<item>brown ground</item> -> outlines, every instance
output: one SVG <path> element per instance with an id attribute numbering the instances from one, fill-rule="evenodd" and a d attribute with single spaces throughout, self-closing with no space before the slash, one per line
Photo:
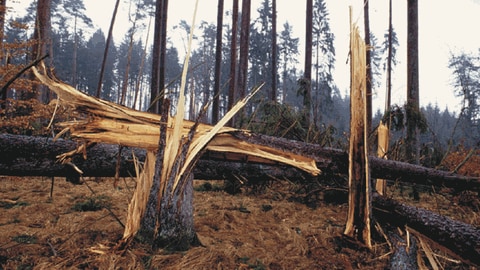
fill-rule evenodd
<path id="1" fill-rule="evenodd" d="M 172 253 L 160 250 L 152 254 L 146 246 L 136 243 L 122 256 L 108 251 L 122 236 L 123 228 L 117 218 L 124 224 L 128 204 L 134 184 L 133 179 L 126 179 L 114 188 L 111 179 L 87 179 L 87 184 L 73 185 L 62 178 L 55 178 L 53 196 L 50 198 L 51 178 L 0 177 L 0 269 L 299 269 L 384 269 L 388 263 L 389 247 L 381 237 L 376 237 L 373 252 L 346 245 L 340 236 L 344 228 L 347 204 L 327 204 L 320 198 L 313 209 L 295 198 L 302 197 L 294 192 L 299 187 L 289 182 L 280 182 L 269 186 L 265 192 L 256 195 L 247 191 L 233 196 L 222 191 L 198 191 L 199 186 L 204 187 L 204 182 L 196 181 L 195 206 L 195 228 L 204 247 L 195 247 L 186 252 Z M 455 217 L 469 223 L 478 225 L 480 220 L 478 209 L 474 212 L 471 206 L 457 206 L 459 202 L 440 195 L 422 195 L 419 204 L 426 205 L 443 214 L 452 213 Z M 451 269 L 474 269 L 449 258 L 443 254 L 436 254 L 441 266 Z M 94 211 L 81 211 L 90 210 L 95 205 L 102 209 Z M 221 182 L 211 182 L 214 188 Z M 451 213 L 453 205 L 458 209 Z"/>

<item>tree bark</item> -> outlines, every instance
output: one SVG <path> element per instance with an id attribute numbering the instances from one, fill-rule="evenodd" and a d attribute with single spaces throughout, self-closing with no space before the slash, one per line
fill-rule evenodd
<path id="1" fill-rule="evenodd" d="M 387 198 L 383 196 L 376 196 L 373 201 L 374 211 L 375 217 L 383 220 L 397 226 L 406 226 L 427 237 L 439 244 L 445 247 L 462 258 L 466 262 L 480 265 L 480 229 L 471 225 L 460 222 L 427 210 L 403 204 Z"/>
<path id="2" fill-rule="evenodd" d="M 311 125 L 311 118 L 310 116 L 312 111 L 311 106 L 311 85 L 312 53 L 312 39 L 313 11 L 313 0 L 306 0 L 306 15 L 305 50 L 305 60 L 303 84 L 304 90 L 303 102 L 304 118 L 305 123 L 303 123 L 307 128 Z"/>
<path id="3" fill-rule="evenodd" d="M 55 142 L 50 138 L 5 134 L 0 134 L 0 175 L 23 176 L 57 176 L 62 177 L 74 175 L 78 175 L 70 165 L 64 165 L 58 162 L 56 156 L 74 150 L 79 144 L 78 142 L 60 139 Z M 480 179 L 473 177 L 468 177 L 397 161 L 387 160 L 371 156 L 369 158 L 372 177 L 387 179 L 393 179 L 400 182 L 413 183 L 430 186 L 453 188 L 457 190 L 469 190 L 480 191 Z M 195 168 L 194 173 L 196 179 L 224 179 L 229 175 L 242 173 L 247 178 L 253 171 L 262 170 L 268 175 L 278 178 L 301 175 L 308 177 L 306 173 L 294 168 L 275 163 L 256 165 L 245 156 L 227 156 L 223 153 L 206 151 Z M 317 145 L 257 134 L 245 135 L 239 131 L 233 135 L 243 141 L 285 150 L 297 154 L 312 158 L 316 161 L 317 167 L 325 173 L 338 174 L 346 174 L 348 170 L 348 154 L 340 149 L 324 148 Z M 75 155 L 71 162 L 83 171 L 83 176 L 111 177 L 115 175 L 116 160 L 118 153 L 118 146 L 106 144 L 91 144 L 85 151 L 87 161 L 80 155 Z M 125 147 L 121 153 L 119 176 L 123 177 L 134 176 L 135 172 L 132 157 L 132 153 L 141 161 L 145 160 L 145 150 Z M 254 175 L 260 176 L 263 174 L 259 173 Z M 252 166 L 247 169 L 243 166 Z"/>
<path id="4" fill-rule="evenodd" d="M 276 0 L 272 0 L 272 56 L 271 63 L 272 81 L 271 100 L 274 102 L 278 101 L 277 100 L 277 15 Z"/>
<path id="5" fill-rule="evenodd" d="M 383 218 L 389 222 L 396 221 L 398 226 L 405 225 L 430 238 L 473 263 L 480 264 L 480 233 L 478 228 L 453 220 L 431 212 L 402 204 L 381 196 L 374 196 L 373 202 L 374 216 L 378 218 Z M 0 134 L 0 175 L 35 176 L 79 176 L 72 166 L 59 164 L 55 156 L 72 150 L 79 146 L 77 142 L 66 140 L 59 140 L 55 141 L 47 138 Z M 217 161 L 224 158 L 222 154 L 207 152 L 197 164 L 194 173 L 196 179 L 226 179 L 235 175 L 242 175 L 248 178 L 256 175 L 260 179 L 270 176 L 277 178 L 286 177 L 292 179 L 300 177 L 309 177 L 303 172 L 294 168 L 274 165 L 262 165 L 245 163 L 232 162 Z M 455 186 L 479 191 L 480 181 L 476 178 L 469 178 L 405 163 L 370 157 L 372 168 L 376 168 L 377 173 L 388 172 L 383 174 L 384 178 L 397 172 L 401 180 L 410 175 L 415 179 L 421 179 L 428 178 L 431 182 L 441 186 L 445 184 L 463 182 Z M 289 147 L 294 147 L 296 152 L 311 156 L 315 154 L 318 166 L 325 171 L 346 173 L 346 167 L 348 163 L 347 154 L 341 150 L 331 149 L 315 148 L 308 144 L 280 139 L 262 135 L 243 137 L 244 140 L 255 141 L 261 144 L 269 143 L 273 146 L 281 149 Z M 85 150 L 87 161 L 81 155 L 77 155 L 70 161 L 83 171 L 85 176 L 100 176 L 111 177 L 115 175 L 116 158 L 118 153 L 118 146 L 105 144 L 93 144 Z M 121 153 L 120 176 L 134 176 L 134 167 L 131 158 L 132 151 L 141 160 L 145 160 L 145 151 L 126 147 Z M 183 196 L 190 197 L 190 190 L 188 186 Z M 185 207 L 190 207 L 189 202 L 183 202 Z"/>
<path id="6" fill-rule="evenodd" d="M 239 100 L 245 97 L 247 93 L 248 71 L 249 42 L 250 36 L 250 20 L 251 0 L 242 0 L 241 22 L 240 43 L 239 69 L 236 96 L 237 94 L 236 100 Z M 233 122 L 236 126 L 240 127 L 242 126 L 242 122 L 246 115 L 244 107 L 239 115 L 235 116 Z M 240 118 L 240 121 L 237 120 Z"/>
<path id="7" fill-rule="evenodd" d="M 232 32 L 230 50 L 230 74 L 229 78 L 230 80 L 229 84 L 228 99 L 228 111 L 234 106 L 236 100 L 237 78 L 236 74 L 237 72 L 237 36 L 238 14 L 238 0 L 233 0 L 232 15 Z M 234 118 L 231 119 L 233 120 L 229 121 L 228 126 L 234 126 Z"/>
<path id="8" fill-rule="evenodd" d="M 418 35 L 418 0 L 408 0 L 408 21 L 407 26 L 408 30 L 407 43 L 407 96 L 406 113 L 407 123 L 406 146 L 406 160 L 411 163 L 419 164 L 418 127 L 420 110 L 419 105 L 419 74 Z"/>
<path id="9" fill-rule="evenodd" d="M 222 42 L 223 34 L 222 36 L 223 30 L 222 32 L 223 26 L 223 18 L 224 0 L 218 0 L 217 21 L 216 45 L 215 60 L 215 64 L 214 87 L 214 98 L 212 106 L 212 124 L 216 124 L 219 119 L 220 105 L 219 107 L 220 99 L 220 87 L 221 73 L 222 51 Z"/>
<path id="10" fill-rule="evenodd" d="M 154 26 L 154 33 L 152 55 L 152 65 L 150 97 L 150 105 L 148 111 L 155 113 L 160 113 L 161 100 L 164 98 L 160 96 L 163 86 L 160 85 L 160 74 L 161 52 L 161 41 L 163 28 L 162 25 L 163 19 L 162 21 L 163 8 L 164 0 L 157 0 L 156 3 L 155 15 Z"/>
<path id="11" fill-rule="evenodd" d="M 35 27 L 33 35 L 33 38 L 35 42 L 32 47 L 32 51 L 31 56 L 32 60 L 37 59 L 44 55 L 50 54 L 50 64 L 53 60 L 52 48 L 51 31 L 51 18 L 50 14 L 51 0 L 38 0 L 37 5 Z M 48 88 L 42 85 L 38 85 L 34 87 L 32 92 L 22 92 L 22 98 L 24 99 L 37 98 L 41 101 L 46 103 L 49 102 L 50 97 L 50 93 Z"/>
<path id="12" fill-rule="evenodd" d="M 374 48 L 370 48 L 365 50 L 366 58 L 366 101 L 367 121 L 366 126 L 369 133 L 372 126 L 372 80 L 373 82 L 372 69 L 371 52 Z M 370 30 L 369 9 L 369 0 L 364 0 L 364 22 L 365 36 L 364 38 L 366 46 L 369 47 L 371 46 Z"/>

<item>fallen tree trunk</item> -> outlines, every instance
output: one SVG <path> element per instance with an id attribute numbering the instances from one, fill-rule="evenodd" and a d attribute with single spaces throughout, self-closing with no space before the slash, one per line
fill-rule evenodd
<path id="1" fill-rule="evenodd" d="M 374 216 L 378 219 L 400 227 L 406 226 L 423 235 L 435 242 L 448 249 L 466 262 L 480 265 L 480 228 L 461 222 L 452 219 L 427 210 L 403 204 L 383 196 L 375 196 L 373 202 L 374 212 Z"/>
<path id="2" fill-rule="evenodd" d="M 50 138 L 5 134 L 0 134 L 0 175 L 19 176 L 40 176 L 75 177 L 80 174 L 69 164 L 63 164 L 57 161 L 57 156 L 77 148 L 78 143 L 70 140 L 61 140 L 54 141 Z M 216 180 L 222 180 L 237 176 L 248 178 L 283 177 L 290 179 L 301 176 L 308 177 L 307 173 L 289 166 L 278 166 L 222 161 L 205 155 L 206 159 L 199 161 L 194 169 L 195 179 Z M 84 177 L 111 177 L 115 176 L 116 165 L 119 148 L 117 145 L 103 144 L 92 144 L 84 151 L 87 157 L 86 161 L 82 155 L 74 155 L 71 164 L 81 169 Z M 121 152 L 119 176 L 124 177 L 135 176 L 135 171 L 132 154 L 142 161 L 145 161 L 146 151 L 142 149 L 124 147 Z"/>
<path id="3" fill-rule="evenodd" d="M 57 156 L 75 149 L 80 143 L 68 140 L 55 140 L 42 137 L 34 137 L 6 134 L 0 134 L 0 175 L 25 176 L 67 176 L 78 175 L 72 166 L 60 164 L 57 160 Z M 280 169 L 274 168 L 280 163 L 270 162 L 258 167 L 259 160 L 251 159 L 246 155 L 207 151 L 194 169 L 195 179 L 224 179 L 228 176 L 234 174 L 242 175 L 246 177 L 254 171 L 257 176 L 270 175 L 278 178 L 292 176 L 309 177 L 306 173 L 288 166 L 280 166 Z M 436 186 L 453 188 L 459 190 L 480 190 L 480 180 L 476 178 L 463 176 L 397 161 L 387 160 L 370 156 L 371 177 L 396 180 L 430 186 Z M 257 134 L 233 132 L 232 136 L 239 140 L 258 145 L 268 146 L 279 150 L 283 150 L 314 159 L 318 168 L 326 173 L 334 173 L 346 174 L 348 170 L 348 153 L 337 149 L 325 148 L 317 145 Z M 118 153 L 118 145 L 100 144 L 93 144 L 86 149 L 85 153 L 88 158 L 86 161 L 81 155 L 74 155 L 71 163 L 82 170 L 84 176 L 111 177 L 115 175 L 116 160 Z M 124 147 L 121 153 L 119 176 L 133 176 L 135 171 L 132 159 L 132 151 L 142 161 L 145 157 L 145 150 L 134 148 Z M 260 169 L 266 172 L 255 172 Z M 241 165 L 232 162 L 243 163 Z"/>

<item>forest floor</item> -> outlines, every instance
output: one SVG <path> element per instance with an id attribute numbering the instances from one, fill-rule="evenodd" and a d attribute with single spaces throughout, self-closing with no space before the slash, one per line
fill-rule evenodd
<path id="1" fill-rule="evenodd" d="M 111 249 L 122 236 L 127 207 L 135 184 L 133 179 L 123 178 L 115 188 L 111 178 L 96 179 L 88 178 L 83 185 L 74 185 L 61 178 L 55 178 L 51 197 L 51 178 L 0 177 L 0 269 L 384 269 L 388 264 L 391 251 L 385 239 L 378 235 L 374 236 L 374 247 L 372 251 L 346 244 L 342 236 L 347 211 L 346 194 L 341 192 L 335 193 L 333 202 L 322 194 L 305 204 L 304 195 L 298 193 L 298 185 L 287 181 L 279 181 L 271 184 L 259 193 L 245 188 L 242 193 L 231 195 L 219 189 L 221 181 L 195 181 L 195 227 L 202 246 L 192 248 L 185 252 L 150 251 L 148 247 L 135 241 L 123 255 L 113 253 Z M 395 196 L 402 201 L 432 210 L 477 226 L 480 222 L 477 196 L 475 205 L 463 205 L 461 200 L 435 193 L 420 193 L 420 200 L 414 201 L 405 190 L 404 196 Z M 433 254 L 444 269 L 476 269 L 453 258 L 448 254 L 439 251 Z M 423 250 L 419 249 L 419 257 L 424 257 Z"/>

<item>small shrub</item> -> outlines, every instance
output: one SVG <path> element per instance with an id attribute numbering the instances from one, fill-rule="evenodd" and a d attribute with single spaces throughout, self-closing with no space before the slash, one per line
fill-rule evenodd
<path id="1" fill-rule="evenodd" d="M 24 234 L 20 235 L 19 235 L 12 238 L 12 240 L 18 243 L 27 244 L 33 244 L 37 243 L 37 239 L 38 240 L 36 236 L 35 236 Z"/>
<path id="2" fill-rule="evenodd" d="M 72 210 L 81 212 L 90 211 L 98 211 L 104 208 L 108 208 L 111 206 L 110 199 L 109 197 L 105 196 L 101 195 L 103 196 L 97 196 L 88 198 L 84 201 L 78 202 L 73 206 L 72 205 Z"/>

